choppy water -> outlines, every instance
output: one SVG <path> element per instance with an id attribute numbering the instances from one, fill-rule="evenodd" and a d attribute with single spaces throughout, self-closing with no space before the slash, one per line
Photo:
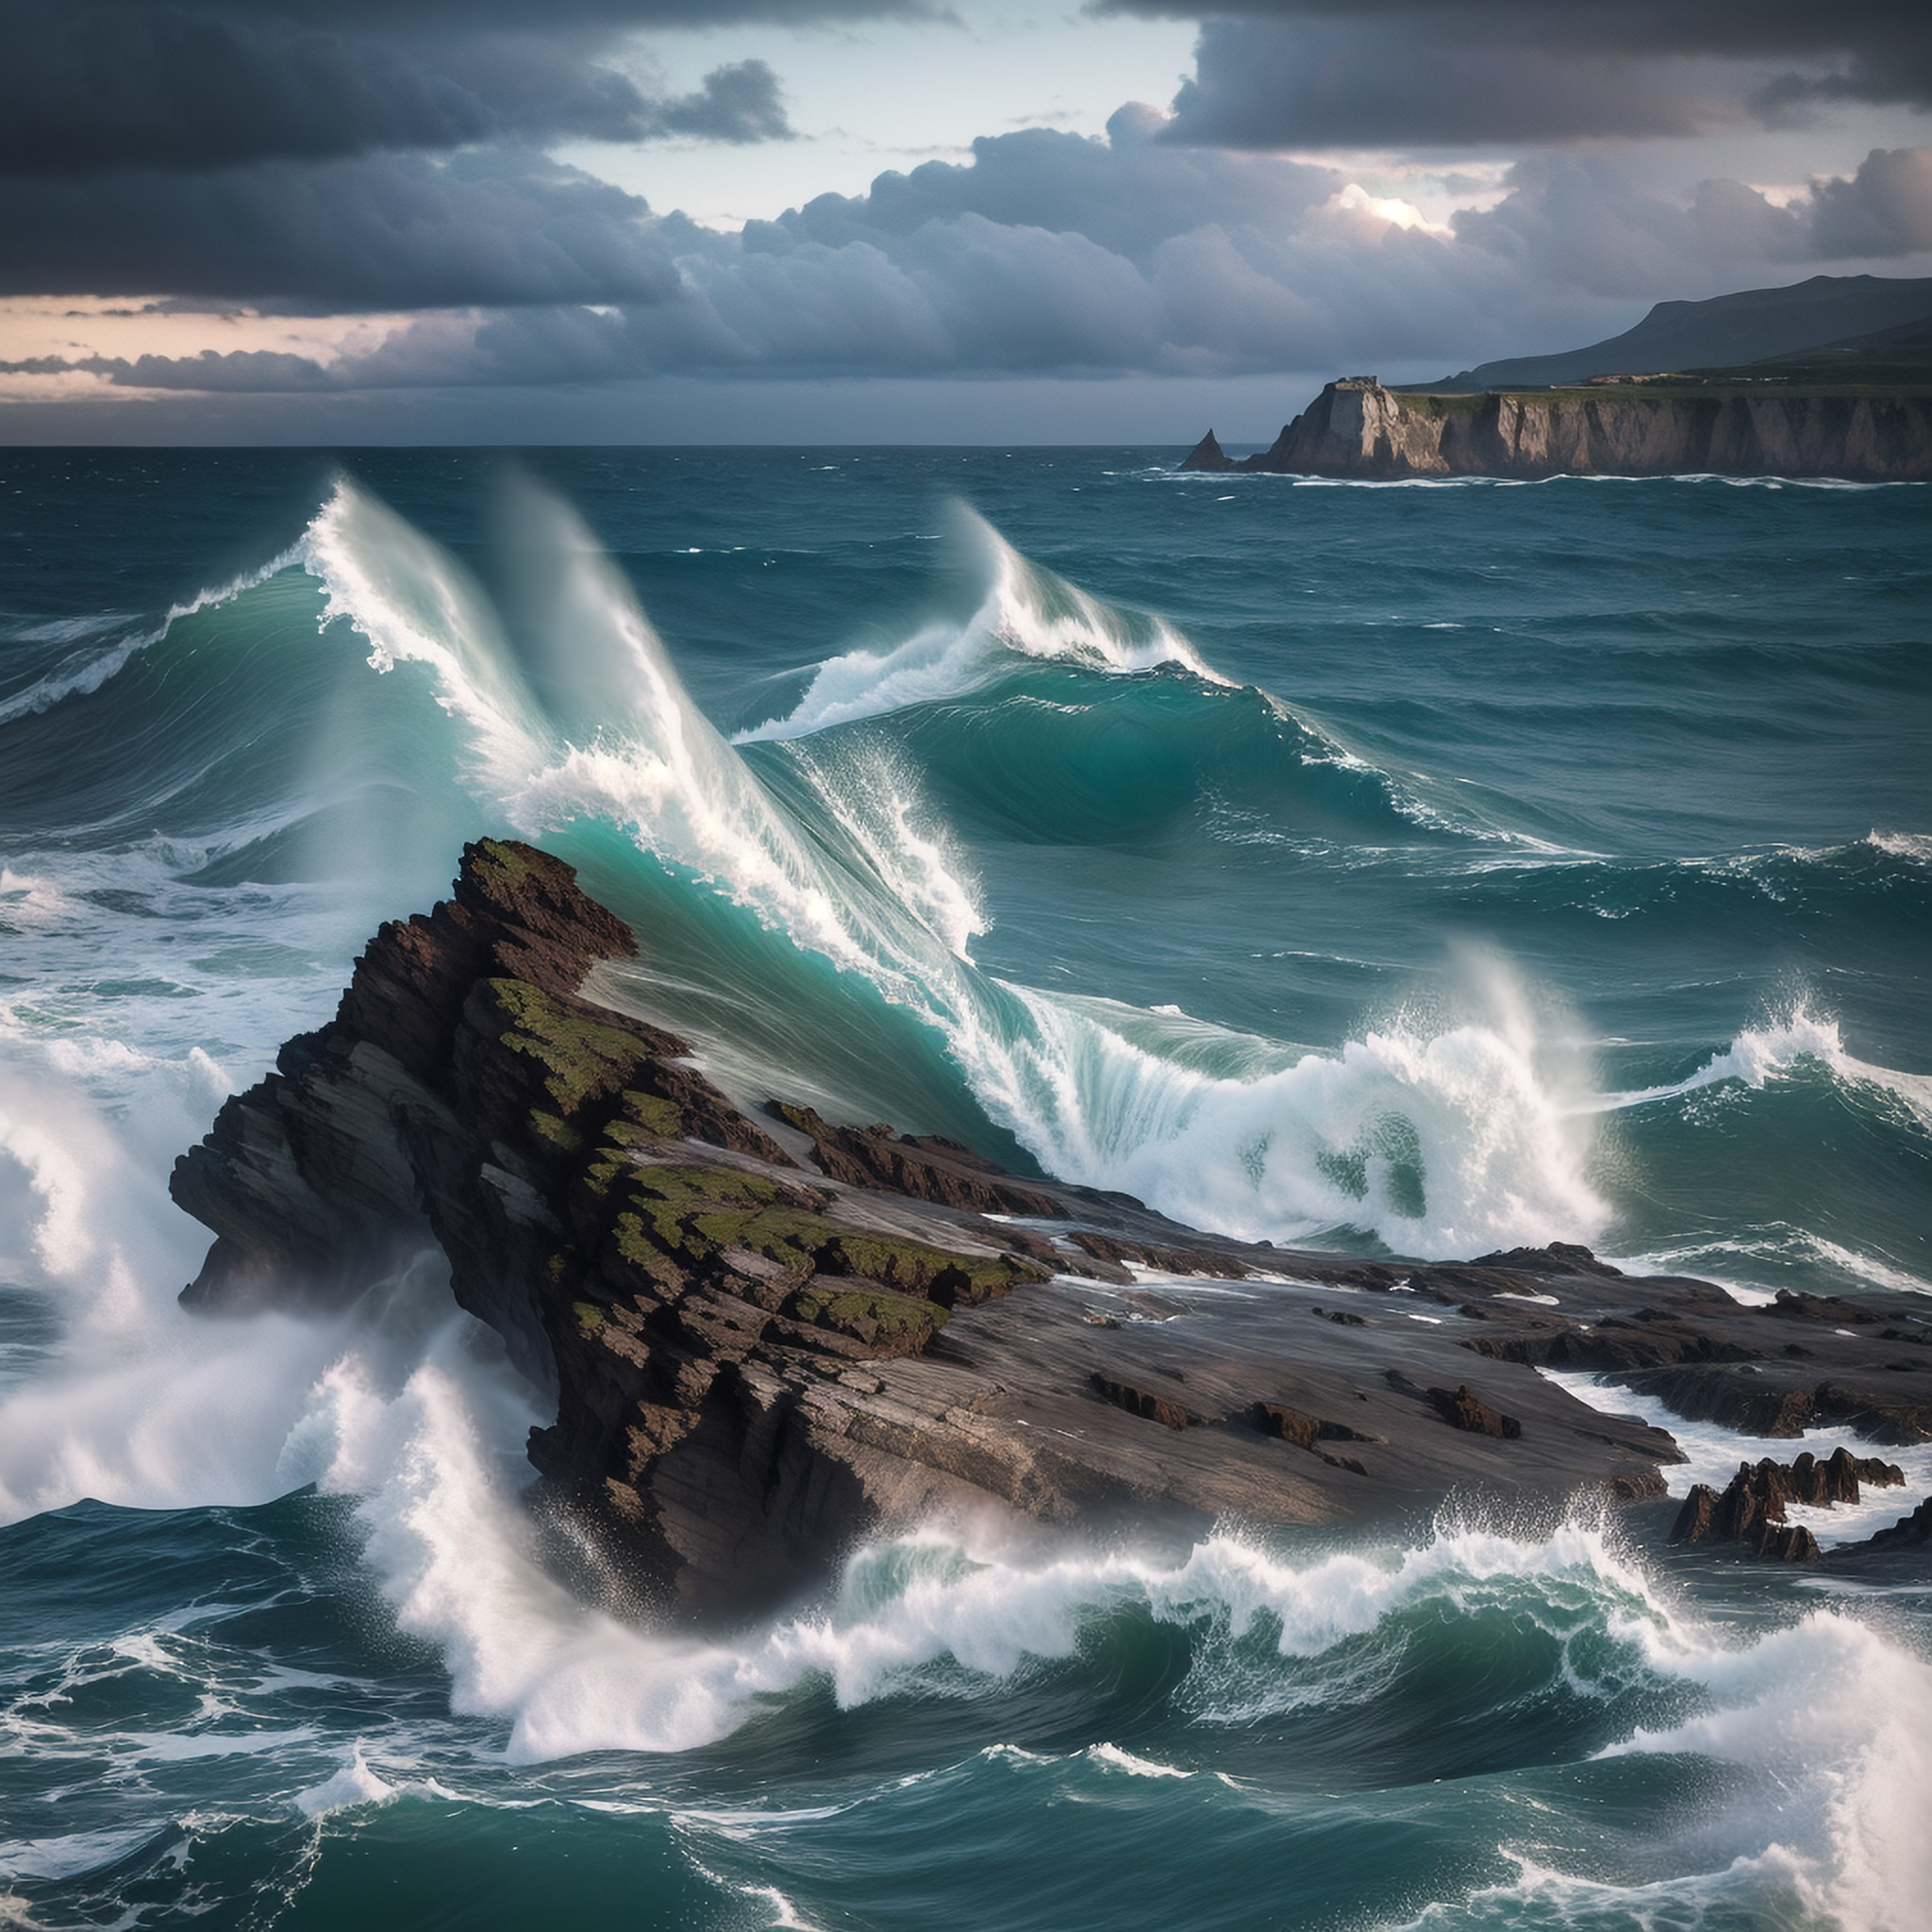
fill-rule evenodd
<path id="1" fill-rule="evenodd" d="M 0 1910 L 29 1924 L 973 1926 L 1913 1927 L 1932 1892 L 1932 1602 L 1914 1588 L 1852 1592 L 1657 1551 L 1657 1524 L 1446 1523 L 1381 1541 L 1208 1542 L 1177 1571 L 1128 1553 L 1061 1560 L 921 1541 L 856 1554 L 835 1599 L 707 1643 L 582 1609 L 542 1571 L 516 1505 L 534 1402 L 423 1265 L 335 1323 L 190 1324 L 172 1304 L 206 1239 L 166 1202 L 167 1167 L 288 1033 L 325 1018 L 367 932 L 443 890 L 462 839 L 491 829 L 541 838 L 644 934 L 640 994 L 700 1042 L 726 1082 L 941 1132 L 1239 1234 L 1438 1256 L 1559 1238 L 1736 1285 L 1932 1293 L 1932 491 L 1707 480 L 1374 487 L 1174 475 L 1164 452 L 541 453 L 513 471 L 475 453 L 16 453 L 0 459 Z M 1696 1474 L 1742 1446 L 1685 1432 Z"/>

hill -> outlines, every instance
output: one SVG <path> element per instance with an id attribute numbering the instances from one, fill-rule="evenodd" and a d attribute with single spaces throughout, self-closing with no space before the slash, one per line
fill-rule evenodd
<path id="1" fill-rule="evenodd" d="M 1586 347 L 1551 355 L 1494 360 L 1439 381 L 1403 386 L 1410 390 L 1441 393 L 1560 386 L 1605 375 L 1724 369 L 1846 345 L 1932 318 L 1932 278 L 1835 277 L 1820 275 L 1786 288 L 1745 291 L 1699 302 L 1676 301 L 1657 304 L 1640 324 L 1623 334 Z"/>

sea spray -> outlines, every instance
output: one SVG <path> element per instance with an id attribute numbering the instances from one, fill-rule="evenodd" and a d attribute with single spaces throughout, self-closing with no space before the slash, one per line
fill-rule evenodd
<path id="1" fill-rule="evenodd" d="M 926 825 L 908 779 L 863 754 L 807 753 L 793 767 L 816 795 L 821 824 L 811 835 L 694 708 L 626 582 L 567 508 L 526 486 L 519 497 L 521 624 L 555 708 L 541 734 L 505 722 L 528 716 L 530 688 L 510 664 L 508 635 L 434 549 L 361 505 L 343 484 L 327 548 L 331 614 L 348 617 L 372 594 L 378 668 L 407 654 L 431 666 L 447 707 L 474 723 L 479 777 L 518 827 L 536 837 L 587 816 L 628 826 L 643 848 L 714 883 L 793 943 L 822 952 L 936 1027 L 981 1106 L 1052 1172 L 1094 1185 L 1125 1188 L 1176 1217 L 1262 1239 L 1355 1224 L 1408 1251 L 1591 1237 L 1606 1215 L 1583 1177 L 1588 1138 L 1549 1086 L 1522 992 L 1502 966 L 1476 973 L 1485 1017 L 1468 1025 L 1405 1024 L 1257 1080 L 1205 1078 L 1129 1044 L 1075 1000 L 986 979 L 962 954 L 983 920 L 942 835 Z M 358 542 L 377 549 L 380 567 L 363 562 Z"/>
<path id="2" fill-rule="evenodd" d="M 1845 1047 L 1838 1021 L 1813 1012 L 1802 999 L 1779 1015 L 1740 1032 L 1730 1044 L 1680 1081 L 1632 1092 L 1606 1094 L 1590 1103 L 1597 1108 L 1622 1109 L 1674 1098 L 1731 1081 L 1757 1091 L 1807 1062 L 1823 1068 L 1847 1085 L 1862 1088 L 1894 1107 L 1924 1132 L 1932 1136 L 1932 1075 L 1906 1073 L 1870 1063 L 1852 1055 Z"/>
<path id="3" fill-rule="evenodd" d="M 429 903 L 472 838 L 569 758 L 630 755 L 560 690 L 498 555 L 477 565 L 478 708 L 437 702 L 463 670 L 447 557 L 343 510 L 303 564 L 166 625 L 178 587 L 220 576 L 146 515 L 158 478 L 216 532 L 257 529 L 272 452 L 15 452 L 11 522 L 59 571 L 24 578 L 4 628 L 6 697 L 42 688 L 0 730 L 0 1028 L 12 1152 L 0 1157 L 0 1332 L 12 1426 L 0 1458 L 22 1516 L 0 1533 L 0 1913 L 51 1925 L 541 1922 L 558 1908 L 629 1925 L 1140 1926 L 1644 1932 L 1916 1932 L 1924 1597 L 1697 1555 L 1570 1560 L 1549 1526 L 1492 1525 L 1524 1572 L 1425 1556 L 1461 1530 L 1222 1548 L 1213 1558 L 1090 1551 L 1050 1587 L 1043 1554 L 946 1534 L 864 1551 L 837 1592 L 719 1642 L 691 1646 L 543 1593 L 523 1522 L 521 1429 L 536 1407 L 442 1302 L 400 1281 L 347 1324 L 190 1324 L 172 1306 L 204 1240 L 161 1196 L 167 1165 L 290 1034 L 323 1023 L 375 922 Z M 744 724 L 756 691 L 801 692 L 827 654 L 893 651 L 931 577 L 921 491 L 965 490 L 1068 576 L 1159 609 L 1233 690 L 1170 660 L 1141 669 L 993 647 L 994 683 L 743 751 L 827 895 L 829 943 L 791 942 L 781 878 L 755 919 L 726 858 L 688 864 L 569 802 L 649 789 L 614 767 L 562 777 L 552 842 L 649 914 L 645 939 L 688 975 L 756 988 L 790 1058 L 733 1041 L 756 1103 L 795 1064 L 827 1113 L 987 1136 L 935 1004 L 987 1017 L 980 1081 L 1032 1104 L 1009 1045 L 1042 1027 L 1013 988 L 1052 996 L 1153 1063 L 1135 1072 L 1097 1040 L 1079 1080 L 1168 1119 L 1171 1070 L 1241 1089 L 1384 1039 L 1355 1112 L 1457 1137 L 1425 1049 L 1458 1027 L 1491 1032 L 1504 1074 L 1521 1033 L 1474 991 L 1430 1006 L 1445 932 L 1484 934 L 1583 1016 L 1566 1023 L 1534 993 L 1527 1063 L 1555 1110 L 1674 1085 L 1740 1044 L 1758 1073 L 1606 1110 L 1581 1178 L 1617 1215 L 1601 1240 L 1655 1266 L 1879 1298 L 1926 1280 L 1926 1133 L 1878 1071 L 1924 1071 L 1924 642 L 1912 630 L 1926 494 L 1664 482 L 1312 490 L 1256 477 L 1227 505 L 1146 457 L 840 453 L 836 478 L 793 452 L 591 452 L 534 457 L 609 539 L 682 664 Z M 1224 1136 L 1275 1189 L 1303 1133 L 1312 1207 L 1417 1240 L 1400 1130 L 1352 1140 L 1312 1086 L 1277 1096 L 1274 1140 Z M 459 532 L 495 458 L 370 451 L 358 471 L 424 531 Z M 1366 1607 L 1328 1647 L 1281 1653 L 1345 1596 L 1341 1557 L 1367 1564 Z M 384 576 L 418 635 L 368 670 Z M 708 1736 L 704 1748 L 508 1757 L 598 1740 Z M 472 1537 L 429 1557 L 443 1466 Z M 457 1662 L 502 1705 L 453 1713 Z M 688 1667 L 709 1699 L 684 1730 L 675 1690 Z M 1778 1036 L 1806 984 L 1810 1049 Z M 1431 1216 L 1455 1189 L 1434 1156 L 1422 1178 Z M 872 958 L 880 893 L 903 931 Z M 1523 1120 L 1545 1102 L 1499 1076 Z"/>
<path id="4" fill-rule="evenodd" d="M 824 661 L 793 712 L 740 734 L 739 742 L 796 738 L 911 706 L 955 697 L 993 683 L 1026 659 L 1057 659 L 1108 673 L 1132 673 L 1170 664 L 1215 685 L 1228 681 L 1209 668 L 1188 641 L 1160 618 L 1108 605 L 1022 556 L 978 514 L 958 501 L 948 507 L 950 536 L 977 597 L 969 616 L 936 619 L 883 651 L 856 650 Z"/>

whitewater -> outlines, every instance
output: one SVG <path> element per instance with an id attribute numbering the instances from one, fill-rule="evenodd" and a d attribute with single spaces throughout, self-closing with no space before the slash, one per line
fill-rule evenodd
<path id="1" fill-rule="evenodd" d="M 45 507 L 0 608 L 0 1901 L 31 1924 L 531 1923 L 563 1886 L 576 1914 L 670 1925 L 1154 1924 L 1907 1927 L 1932 1887 L 1928 1590 L 1864 1594 L 1659 1553 L 1643 1524 L 1447 1516 L 1400 1536 L 1259 1544 L 1229 1530 L 1182 1557 L 1024 1549 L 938 1533 L 852 1552 L 829 1597 L 737 1633 L 677 1634 L 571 1588 L 525 1499 L 525 1435 L 549 1417 L 424 1256 L 329 1321 L 190 1322 L 174 1303 L 207 1239 L 166 1198 L 168 1168 L 290 1033 L 323 1020 L 374 924 L 438 895 L 463 838 L 505 829 L 561 851 L 645 939 L 599 992 L 675 1025 L 739 1098 L 797 1092 L 850 1119 L 890 1119 L 1251 1239 L 1432 1257 L 1564 1239 L 1731 1286 L 1932 1294 L 1932 1057 L 1921 966 L 1932 910 L 1932 805 L 1924 773 L 1923 491 L 1738 492 L 1712 482 L 1485 491 L 1251 489 L 1222 504 L 1150 453 L 868 457 L 837 499 L 789 454 L 557 458 L 541 478 L 396 455 L 264 480 L 168 456 L 179 516 L 130 538 L 140 463 L 25 475 Z M 1686 1428 L 1684 1482 L 1763 1446 Z M 1820 601 L 1796 567 L 1851 554 L 1866 589 Z"/>

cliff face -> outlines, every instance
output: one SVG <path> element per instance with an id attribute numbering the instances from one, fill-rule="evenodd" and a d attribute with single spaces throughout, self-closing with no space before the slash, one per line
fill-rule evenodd
<path id="1" fill-rule="evenodd" d="M 1932 1328 L 1907 1335 L 1842 1302 L 1777 1309 L 1807 1318 L 1805 1347 L 1784 1348 L 1792 1327 L 1697 1283 L 1627 1279 L 1578 1249 L 1554 1248 L 1424 1267 L 1255 1247 L 1182 1229 L 1126 1199 L 1009 1175 L 952 1142 L 828 1124 L 808 1108 L 777 1105 L 755 1122 L 692 1067 L 683 1041 L 581 995 L 593 963 L 635 951 L 631 932 L 581 891 L 569 866 L 527 846 L 488 840 L 467 849 L 452 900 L 375 935 L 329 1025 L 288 1042 L 272 1075 L 225 1105 L 208 1137 L 176 1164 L 174 1195 L 218 1237 L 183 1302 L 210 1316 L 344 1306 L 403 1257 L 439 1247 L 458 1302 L 491 1326 L 558 1411 L 530 1440 L 530 1462 L 633 1581 L 690 1608 L 746 1612 L 813 1583 L 857 1535 L 968 1512 L 1085 1533 L 1199 1536 L 1216 1523 L 1317 1524 L 1411 1516 L 1456 1491 L 1557 1497 L 1587 1484 L 1627 1498 L 1656 1493 L 1674 1446 L 1662 1432 L 1587 1407 L 1533 1372 L 1539 1362 L 1628 1371 L 1690 1413 L 1743 1419 L 1774 1434 L 1845 1416 L 1897 1441 L 1932 1436 Z M 1174 1277 L 1239 1282 L 1260 1273 L 1268 1285 L 1232 1293 Z"/>
<path id="2" fill-rule="evenodd" d="M 1274 473 L 1376 478 L 1465 475 L 1532 478 L 1561 475 L 1824 475 L 1859 480 L 1912 480 L 1932 477 L 1932 399 L 1911 396 L 1684 395 L 1617 390 L 1591 395 L 1491 393 L 1470 399 L 1401 394 L 1385 389 L 1372 376 L 1331 382 L 1264 454 L 1238 463 L 1188 460 L 1191 468 L 1230 467 Z"/>

